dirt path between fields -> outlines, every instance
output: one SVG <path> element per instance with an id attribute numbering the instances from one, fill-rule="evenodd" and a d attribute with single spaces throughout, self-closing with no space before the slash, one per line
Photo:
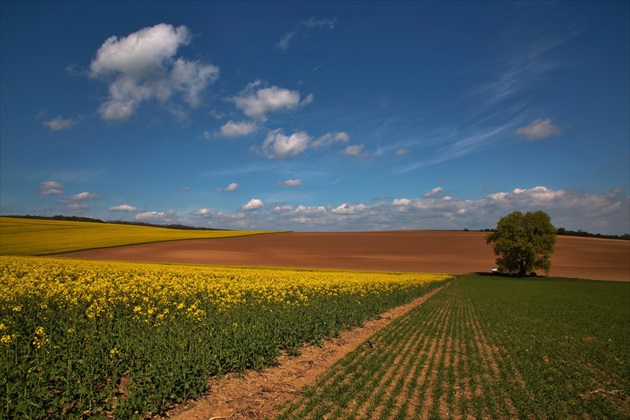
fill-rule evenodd
<path id="1" fill-rule="evenodd" d="M 201 397 L 196 401 L 190 401 L 168 412 L 165 417 L 180 420 L 270 418 L 280 406 L 299 393 L 303 387 L 313 383 L 335 363 L 363 343 L 370 337 L 413 308 L 421 304 L 447 286 L 442 286 L 406 305 L 395 308 L 381 315 L 378 319 L 367 321 L 363 327 L 342 332 L 339 337 L 327 341 L 321 346 L 310 346 L 302 348 L 299 356 L 280 356 L 277 365 L 266 369 L 260 372 L 248 371 L 242 374 L 232 374 L 220 379 L 212 378 L 208 384 L 208 395 Z"/>
<path id="2" fill-rule="evenodd" d="M 445 231 L 385 231 L 381 232 L 293 232 L 230 238 L 175 241 L 67 253 L 58 256 L 68 258 L 224 265 L 343 269 L 406 272 L 438 272 L 454 274 L 463 274 L 479 272 L 487 273 L 495 264 L 495 258 L 491 246 L 485 243 L 485 232 Z M 559 236 L 552 260 L 551 276 L 603 280 L 630 281 L 630 241 L 590 238 Z"/>

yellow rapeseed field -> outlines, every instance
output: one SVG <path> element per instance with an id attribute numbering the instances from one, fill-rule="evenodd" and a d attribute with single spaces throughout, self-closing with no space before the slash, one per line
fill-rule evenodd
<path id="1" fill-rule="evenodd" d="M 81 250 L 144 243 L 188 239 L 219 238 L 269 233 L 273 231 L 233 231 L 211 230 L 181 230 L 155 227 L 120 224 L 48 220 L 0 217 L 0 255 L 46 255 Z"/>
<path id="2" fill-rule="evenodd" d="M 208 376 L 249 368 L 260 368 L 273 363 L 282 348 L 295 352 L 302 343 L 319 340 L 426 293 L 449 279 L 449 275 L 435 274 L 248 268 L 74 260 L 0 255 L 0 389 L 8 390 L 0 403 L 0 417 L 48 417 L 52 412 L 64 417 L 112 414 L 127 418 L 138 412 L 162 412 L 171 404 L 202 392 Z M 125 393 L 120 392 L 121 378 L 126 378 Z"/>

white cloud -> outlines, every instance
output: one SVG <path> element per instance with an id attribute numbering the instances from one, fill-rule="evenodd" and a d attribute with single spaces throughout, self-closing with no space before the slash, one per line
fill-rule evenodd
<path id="1" fill-rule="evenodd" d="M 268 133 L 258 153 L 271 159 L 284 159 L 293 157 L 299 154 L 304 153 L 308 146 L 311 138 L 306 132 L 298 132 L 286 137 L 280 128 Z"/>
<path id="2" fill-rule="evenodd" d="M 367 157 L 367 154 L 362 153 L 362 151 L 364 146 L 365 145 L 361 144 L 359 145 L 355 145 L 349 146 L 344 149 L 339 153 L 359 158 Z"/>
<path id="3" fill-rule="evenodd" d="M 89 206 L 87 204 L 79 202 L 74 202 L 76 203 L 72 203 L 68 204 L 67 208 L 69 212 L 74 213 L 84 213 L 88 211 L 89 210 Z"/>
<path id="4" fill-rule="evenodd" d="M 335 214 L 344 214 L 346 215 L 359 213 L 368 210 L 369 206 L 362 204 L 358 204 L 354 205 L 354 204 L 345 203 L 337 207 L 332 209 L 331 212 Z"/>
<path id="5" fill-rule="evenodd" d="M 303 181 L 299 179 L 290 179 L 288 180 L 280 181 L 275 185 L 279 186 L 292 187 L 301 186 L 303 183 Z"/>
<path id="6" fill-rule="evenodd" d="M 444 190 L 440 187 L 435 187 L 437 188 L 434 188 L 430 191 L 427 192 L 422 196 L 426 198 L 430 197 L 434 197 L 441 194 Z"/>
<path id="7" fill-rule="evenodd" d="M 267 206 L 259 199 L 252 199 L 235 213 L 215 212 L 210 209 L 200 209 L 189 215 L 203 220 L 205 224 L 216 228 L 239 229 L 266 229 L 316 231 L 337 231 L 427 229 L 481 229 L 494 227 L 499 219 L 514 210 L 527 211 L 543 210 L 551 216 L 554 226 L 573 230 L 582 229 L 593 233 L 616 234 L 630 233 L 630 223 L 628 216 L 630 209 L 630 198 L 623 188 L 595 195 L 573 190 L 553 190 L 543 185 L 531 188 L 517 188 L 510 191 L 500 191 L 475 199 L 467 199 L 455 197 L 401 197 L 372 204 L 346 203 L 339 205 L 320 205 L 314 206 L 279 204 Z M 146 212 L 138 220 L 186 223 L 187 219 L 171 211 L 166 213 Z M 83 202 L 76 202 L 75 211 L 82 211 Z"/>
<path id="8" fill-rule="evenodd" d="M 257 124 L 252 121 L 235 122 L 231 120 L 225 124 L 221 127 L 220 131 L 220 135 L 223 137 L 232 138 L 244 136 L 254 133 L 258 128 Z"/>
<path id="9" fill-rule="evenodd" d="M 344 132 L 330 132 L 332 133 L 327 133 L 320 137 L 311 144 L 311 147 L 315 148 L 319 148 L 326 147 L 332 145 L 336 143 L 346 143 L 350 140 L 350 136 Z"/>
<path id="10" fill-rule="evenodd" d="M 296 25 L 293 31 L 285 33 L 276 44 L 276 48 L 286 52 L 291 41 L 298 35 L 306 36 L 310 29 L 334 29 L 334 28 L 338 20 L 334 17 L 330 18 L 316 19 L 312 16 L 309 20 L 301 21 Z"/>
<path id="11" fill-rule="evenodd" d="M 200 208 L 200 209 L 194 212 L 193 214 L 195 215 L 206 216 L 213 215 L 214 213 L 214 211 L 212 209 L 208 208 Z"/>
<path id="12" fill-rule="evenodd" d="M 99 197 L 98 194 L 92 193 L 88 191 L 84 192 L 82 192 L 71 196 L 68 200 L 75 202 L 80 201 L 84 201 L 92 199 L 95 199 Z"/>
<path id="13" fill-rule="evenodd" d="M 172 69 L 171 78 L 174 88 L 182 93 L 186 102 L 192 107 L 198 107 L 201 103 L 201 95 L 209 83 L 212 83 L 218 79 L 219 73 L 218 67 L 211 65 L 201 63 L 197 61 L 191 62 L 186 61 L 179 57 L 175 62 Z"/>
<path id="14" fill-rule="evenodd" d="M 410 151 L 407 149 L 402 148 L 395 151 L 395 156 L 402 156 L 408 154 L 409 154 Z"/>
<path id="15" fill-rule="evenodd" d="M 185 26 L 174 27 L 163 23 L 152 27 L 144 28 L 125 37 L 112 36 L 105 41 L 98 50 L 90 65 L 90 76 L 107 82 L 109 86 L 109 96 L 99 109 L 101 118 L 112 121 L 128 119 L 143 101 L 154 100 L 166 105 L 175 93 L 181 94 L 184 101 L 191 107 L 198 107 L 201 102 L 201 95 L 207 86 L 215 81 L 219 75 L 219 68 L 213 65 L 174 57 L 179 48 L 190 43 L 191 35 Z M 178 109 L 177 105 L 166 108 Z"/>
<path id="16" fill-rule="evenodd" d="M 39 195 L 59 195 L 63 194 L 63 184 L 53 181 L 45 181 L 40 184 Z"/>
<path id="17" fill-rule="evenodd" d="M 241 208 L 242 211 L 250 211 L 255 210 L 264 206 L 264 204 L 262 200 L 255 198 L 250 200 L 247 204 L 243 205 Z"/>
<path id="18" fill-rule="evenodd" d="M 176 220 L 176 214 L 173 210 L 169 210 L 165 212 L 157 212 L 153 211 L 145 212 L 140 213 L 135 216 L 135 220 L 148 223 L 174 223 Z"/>
<path id="19" fill-rule="evenodd" d="M 142 210 L 138 208 L 130 205 L 124 204 L 120 205 L 114 206 L 108 209 L 109 212 L 137 212 Z"/>
<path id="20" fill-rule="evenodd" d="M 264 84 L 258 80 L 251 83 L 237 96 L 232 98 L 237 108 L 241 109 L 247 116 L 265 121 L 266 117 L 265 114 L 270 112 L 289 111 L 297 109 L 312 102 L 314 98 L 312 94 L 308 95 L 304 101 L 300 102 L 300 92 L 278 87 L 279 86 L 261 87 Z"/>
<path id="21" fill-rule="evenodd" d="M 65 129 L 69 129 L 75 125 L 76 121 L 70 118 L 66 119 L 62 118 L 60 115 L 48 121 L 43 121 L 43 125 L 47 126 L 50 130 L 57 131 Z"/>
<path id="22" fill-rule="evenodd" d="M 522 135 L 526 137 L 528 141 L 532 141 L 542 139 L 554 135 L 560 135 L 563 130 L 558 126 L 553 124 L 552 119 L 548 118 L 549 119 L 537 119 L 528 125 L 520 128 L 516 130 L 516 135 Z"/>
<path id="23" fill-rule="evenodd" d="M 100 195 L 86 191 L 73 195 L 66 199 L 62 199 L 58 200 L 59 205 L 60 204 L 66 205 L 69 212 L 76 213 L 84 213 L 88 211 L 89 207 L 86 201 L 98 199 Z"/>
<path id="24" fill-rule="evenodd" d="M 234 183 L 230 183 L 227 187 L 223 189 L 219 188 L 216 190 L 219 192 L 232 192 L 236 191 L 239 187 L 239 184 L 232 182 Z"/>

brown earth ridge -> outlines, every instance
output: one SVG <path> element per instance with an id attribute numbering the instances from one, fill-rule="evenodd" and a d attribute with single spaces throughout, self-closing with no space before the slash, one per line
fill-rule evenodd
<path id="1" fill-rule="evenodd" d="M 58 256 L 66 258 L 221 265 L 339 269 L 402 272 L 436 272 L 454 274 L 487 273 L 496 265 L 492 247 L 485 242 L 486 233 L 461 231 L 377 231 L 373 232 L 292 232 L 218 239 L 202 239 L 162 242 L 66 253 Z M 555 251 L 552 256 L 552 266 L 549 276 L 599 280 L 630 281 L 630 241 L 580 237 L 558 236 Z"/>

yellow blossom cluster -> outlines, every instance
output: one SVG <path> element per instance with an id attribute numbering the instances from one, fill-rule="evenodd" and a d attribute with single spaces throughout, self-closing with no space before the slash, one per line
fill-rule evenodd
<path id="1" fill-rule="evenodd" d="M 449 276 L 441 274 L 399 273 L 225 267 L 96 261 L 27 257 L 1 256 L 0 261 L 0 307 L 5 307 L 4 316 L 21 310 L 24 296 L 35 302 L 42 310 L 54 302 L 55 307 L 76 313 L 79 308 L 86 318 L 111 317 L 122 308 L 129 308 L 132 317 L 138 321 L 160 325 L 173 316 L 182 316 L 199 321 L 206 317 L 208 308 L 223 312 L 242 305 L 258 305 L 264 308 L 279 305 L 287 307 L 307 306 L 313 298 L 325 299 L 351 295 L 358 305 L 365 296 L 383 295 L 409 288 L 416 288 L 430 282 L 443 280 Z M 33 344 L 39 348 L 46 343 L 46 334 L 36 332 Z M 1 338 L 3 343 L 11 342 L 11 336 L 4 333 Z M 11 320 L 0 319 L 5 331 Z"/>

